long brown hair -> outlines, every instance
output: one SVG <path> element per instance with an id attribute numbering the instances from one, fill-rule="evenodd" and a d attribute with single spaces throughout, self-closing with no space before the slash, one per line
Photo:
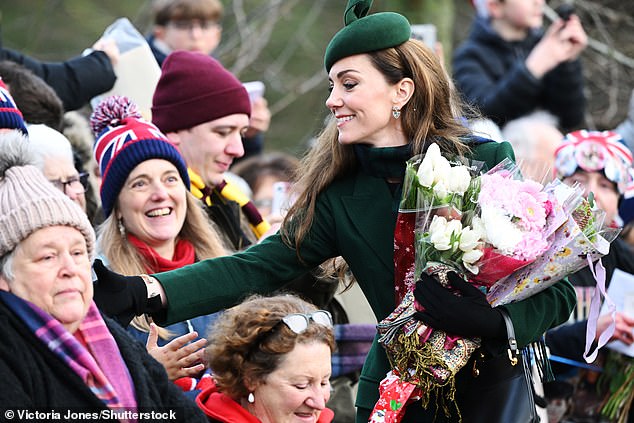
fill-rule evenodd
<path id="1" fill-rule="evenodd" d="M 108 218 L 99 226 L 97 242 L 99 253 L 107 259 L 109 267 L 114 271 L 126 275 L 136 275 L 150 271 L 153 267 L 124 236 L 119 229 L 119 223 L 116 217 L 119 205 L 117 203 Z M 188 191 L 185 196 L 187 209 L 184 222 L 178 237 L 189 241 L 193 244 L 197 260 L 201 260 L 221 256 L 227 254 L 217 233 L 203 211 L 198 200 Z M 143 316 L 133 318 L 131 325 L 137 329 L 145 332 L 149 332 L 149 325 Z M 164 339 L 170 337 L 170 333 L 164 329 L 159 328 L 159 336 Z"/>
<path id="2" fill-rule="evenodd" d="M 475 113 L 462 104 L 449 77 L 435 54 L 420 41 L 411 39 L 396 47 L 368 53 L 372 63 L 384 76 L 389 84 L 395 84 L 407 77 L 414 81 L 415 89 L 411 99 L 401 110 L 402 128 L 410 141 L 413 155 L 422 153 L 431 141 L 436 142 L 444 152 L 451 156 L 457 155 L 462 156 L 469 152 L 469 147 L 462 142 L 461 138 L 470 134 L 470 130 L 464 125 L 462 119 Z M 300 246 L 311 226 L 315 213 L 316 198 L 322 192 L 335 180 L 344 176 L 356 168 L 356 159 L 351 145 L 341 145 L 338 141 L 338 132 L 335 120 L 331 113 L 325 127 L 319 135 L 315 144 L 302 160 L 300 164 L 296 186 L 298 190 L 296 201 L 287 214 L 280 232 L 287 244 L 294 246 L 301 259 Z"/>

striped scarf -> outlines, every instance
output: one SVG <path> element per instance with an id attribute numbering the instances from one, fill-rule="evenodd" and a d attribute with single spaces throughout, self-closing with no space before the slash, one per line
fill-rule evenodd
<path id="1" fill-rule="evenodd" d="M 49 350 L 62 359 L 84 382 L 92 392 L 96 396 L 107 406 L 112 409 L 121 408 L 135 412 L 137 407 L 133 383 L 125 363 L 114 340 L 100 314 L 94 302 L 92 302 L 85 317 L 74 335 L 67 331 L 61 323 L 38 307 L 6 291 L 0 291 L 0 299 L 21 319 L 37 338 L 47 346 Z"/>
<path id="2" fill-rule="evenodd" d="M 271 227 L 269 223 L 262 217 L 251 200 L 233 184 L 223 181 L 213 188 L 207 187 L 201 177 L 188 167 L 188 172 L 190 179 L 191 185 L 190 189 L 193 195 L 198 199 L 202 199 L 208 206 L 212 206 L 211 197 L 212 190 L 216 190 L 223 198 L 238 203 L 243 213 L 246 217 L 253 232 L 258 239 L 262 237 Z"/>

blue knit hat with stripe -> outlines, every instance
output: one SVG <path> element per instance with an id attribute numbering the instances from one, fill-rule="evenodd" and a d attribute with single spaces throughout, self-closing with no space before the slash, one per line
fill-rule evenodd
<path id="1" fill-rule="evenodd" d="M 0 129 L 15 129 L 19 130 L 28 137 L 28 132 L 22 114 L 18 108 L 6 85 L 0 77 Z"/>
<path id="2" fill-rule="evenodd" d="M 126 97 L 118 96 L 111 96 L 102 101 L 95 109 L 90 118 L 91 127 L 97 138 L 94 147 L 94 155 L 100 169 L 102 180 L 100 190 L 103 211 L 106 218 L 110 215 L 120 192 L 129 175 L 135 167 L 146 160 L 155 159 L 164 159 L 175 165 L 188 191 L 190 183 L 186 164 L 177 149 L 169 142 L 167 138 L 156 126 L 142 118 L 137 106 Z"/>

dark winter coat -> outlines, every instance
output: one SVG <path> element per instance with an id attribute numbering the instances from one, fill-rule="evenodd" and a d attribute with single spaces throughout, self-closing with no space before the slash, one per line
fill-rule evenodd
<path id="1" fill-rule="evenodd" d="M 538 109 L 548 111 L 559 119 L 560 127 L 566 130 L 577 129 L 584 117 L 585 103 L 583 92 L 583 78 L 580 60 L 562 63 L 539 79 L 535 78 L 526 67 L 525 61 L 531 51 L 541 38 L 541 32 L 532 32 L 523 41 L 511 42 L 503 40 L 490 26 L 486 19 L 476 17 L 469 38 L 455 50 L 452 65 L 453 76 L 457 88 L 467 102 L 478 107 L 483 114 L 501 126 L 509 121 L 531 113 Z"/>
<path id="2" fill-rule="evenodd" d="M 55 354 L 39 339 L 31 331 L 5 304 L 0 302 L 0 331 L 2 338 L 0 349 L 0 409 L 49 410 L 71 410 L 79 412 L 99 412 L 108 408 L 90 389 L 84 382 L 60 357 Z M 177 421 L 193 421 L 206 422 L 206 418 L 193 401 L 185 398 L 179 388 L 168 380 L 167 375 L 163 367 L 148 354 L 144 346 L 131 338 L 116 322 L 104 317 L 105 323 L 113 336 L 129 372 L 134 386 L 138 410 L 143 411 L 153 410 L 162 412 L 172 410 L 176 413 Z"/>

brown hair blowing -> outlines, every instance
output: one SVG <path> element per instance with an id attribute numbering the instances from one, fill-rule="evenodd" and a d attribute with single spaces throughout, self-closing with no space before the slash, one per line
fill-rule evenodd
<path id="1" fill-rule="evenodd" d="M 410 100 L 401 110 L 402 127 L 412 146 L 412 155 L 423 153 L 430 142 L 436 142 L 446 154 L 463 156 L 469 152 L 469 147 L 462 142 L 460 138 L 470 134 L 470 130 L 464 125 L 463 118 L 473 117 L 477 113 L 462 104 L 449 76 L 434 53 L 420 41 L 411 39 L 395 47 L 368 53 L 373 64 L 384 76 L 391 85 L 407 77 L 414 81 L 415 90 Z M 316 197 L 336 179 L 345 175 L 356 167 L 356 160 L 351 145 L 341 145 L 338 141 L 338 133 L 334 117 L 330 115 L 327 124 L 318 137 L 316 143 L 301 161 L 297 185 L 300 190 L 296 201 L 287 214 L 280 232 L 288 244 L 294 246 L 301 258 L 300 245 L 310 229 L 314 218 Z"/>
<path id="2" fill-rule="evenodd" d="M 334 352 L 335 344 L 333 329 L 316 323 L 311 320 L 307 329 L 300 334 L 296 334 L 281 322 L 282 318 L 293 313 L 310 313 L 316 310 L 315 306 L 293 295 L 283 294 L 269 297 L 251 296 L 235 307 L 228 309 L 211 325 L 207 338 L 206 358 L 219 390 L 238 402 L 249 394 L 247 383 L 254 384 L 264 381 L 269 374 L 276 370 L 286 355 L 294 349 L 297 344 L 324 343 Z"/>

